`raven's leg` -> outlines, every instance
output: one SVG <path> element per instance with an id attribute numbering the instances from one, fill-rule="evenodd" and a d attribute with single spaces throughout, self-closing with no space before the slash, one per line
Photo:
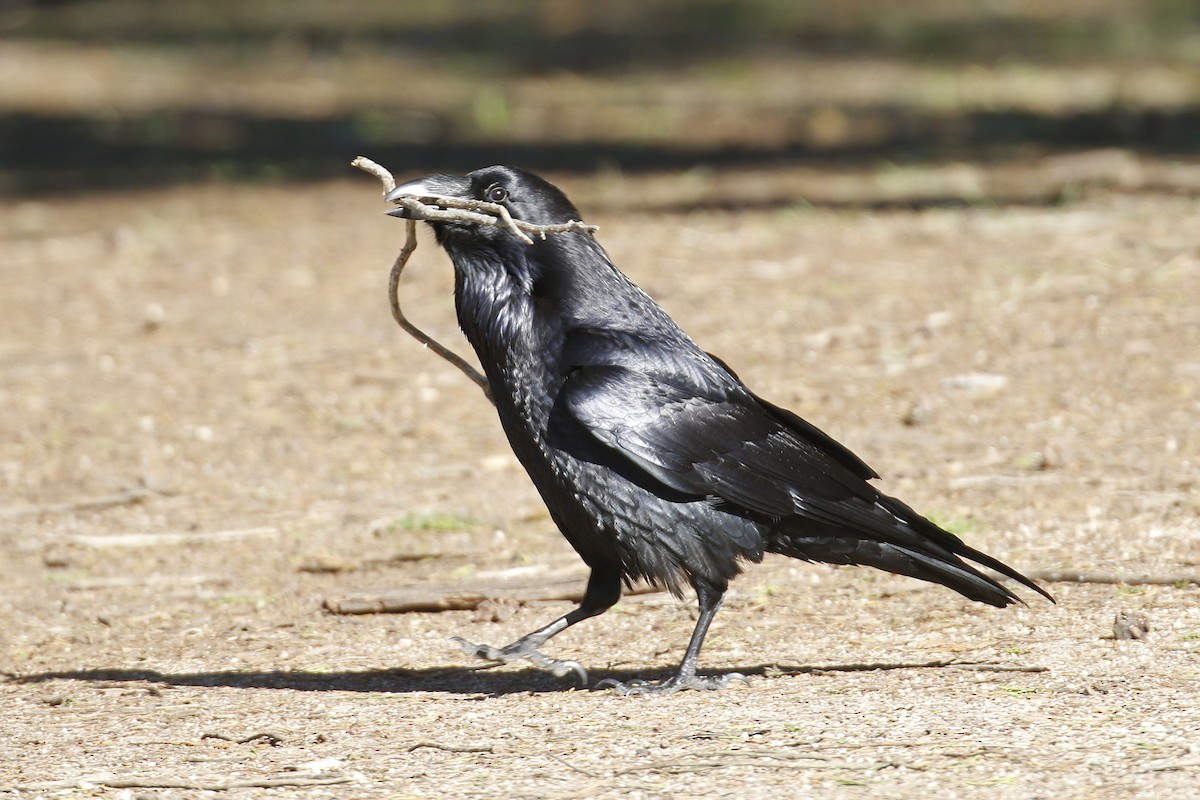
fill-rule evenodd
<path id="1" fill-rule="evenodd" d="M 551 638 L 576 623 L 604 612 L 619 600 L 622 591 L 619 572 L 602 568 L 593 568 L 584 597 L 579 607 L 545 626 L 524 636 L 506 647 L 498 648 L 483 644 L 475 644 L 458 637 L 451 639 L 461 646 L 465 653 L 486 660 L 504 663 L 520 660 L 527 660 L 539 667 L 548 670 L 560 678 L 574 671 L 585 687 L 588 681 L 586 669 L 576 661 L 551 659 L 537 649 Z"/>
<path id="2" fill-rule="evenodd" d="M 684 689 L 707 690 L 718 690 L 726 688 L 732 680 L 748 683 L 746 677 L 738 673 L 710 676 L 697 676 L 696 669 L 699 654 L 708 629 L 722 602 L 724 590 L 706 586 L 696 586 L 700 613 L 681 663 L 675 675 L 657 683 L 634 681 L 627 683 L 606 679 L 597 684 L 597 688 L 611 688 L 617 693 L 623 695 L 646 694 L 670 694 Z"/>

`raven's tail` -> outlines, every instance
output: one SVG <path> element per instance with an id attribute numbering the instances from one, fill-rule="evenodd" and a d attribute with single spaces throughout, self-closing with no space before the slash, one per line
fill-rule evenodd
<path id="1" fill-rule="evenodd" d="M 1008 588 L 972 565 L 966 559 L 991 569 L 1032 589 L 1054 603 L 1054 597 L 1029 578 L 995 558 L 968 546 L 962 540 L 926 519 L 898 500 L 882 495 L 878 498 L 876 508 L 890 516 L 886 529 L 883 525 L 851 529 L 819 522 L 794 520 L 797 524 L 777 527 L 767 549 L 773 552 L 810 561 L 840 564 L 869 566 L 945 586 L 972 600 L 1000 607 L 1023 601 Z"/>
<path id="2" fill-rule="evenodd" d="M 944 549 L 950 550 L 954 557 L 951 563 L 965 570 L 994 587 L 998 587 L 1011 597 L 1023 603 L 1004 587 L 962 560 L 964 558 L 993 570 L 1035 591 L 1051 602 L 1056 602 L 1053 596 L 1031 579 L 998 559 L 969 546 L 958 537 L 944 530 L 931 521 L 919 514 L 906 504 L 892 497 L 881 495 L 877 502 L 890 513 L 903 520 L 932 543 L 935 551 Z M 972 599 L 978 599 L 954 585 L 945 584 Z M 1007 605 L 1008 603 L 991 603 L 995 605 Z"/>

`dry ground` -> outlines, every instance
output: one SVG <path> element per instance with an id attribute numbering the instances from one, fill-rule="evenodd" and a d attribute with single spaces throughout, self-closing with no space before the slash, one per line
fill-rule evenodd
<path id="1" fill-rule="evenodd" d="M 389 318 L 383 288 L 403 227 L 385 217 L 372 180 L 299 187 L 209 186 L 37 202 L 8 201 L 0 209 L 0 556 L 0 792 L 16 796 L 189 797 L 240 783 L 344 781 L 320 787 L 230 788 L 230 797 L 482 797 L 1179 798 L 1200 796 L 1200 589 L 1195 585 L 1051 584 L 1059 600 L 1001 611 L 973 605 L 942 589 L 874 572 L 771 560 L 739 580 L 707 643 L 705 667 L 750 672 L 750 687 L 648 700 L 579 690 L 522 667 L 476 672 L 446 639 L 455 634 L 499 644 L 567 609 L 562 602 L 523 607 L 498 623 L 465 612 L 345 617 L 322 611 L 323 599 L 432 581 L 487 582 L 498 572 L 555 573 L 575 563 L 510 454 L 478 389 L 402 335 Z M 1136 573 L 1200 575 L 1200 202 L 1189 196 L 1091 193 L 1066 206 L 874 212 L 810 209 L 632 214 L 605 200 L 644 188 L 610 175 L 605 186 L 566 180 L 617 262 L 761 393 L 797 410 L 855 448 L 886 477 L 883 486 L 1022 570 L 1066 568 Z M 661 672 L 678 658 L 692 625 L 688 604 L 652 593 L 558 638 L 550 651 L 585 662 L 595 678 Z M 455 342 L 447 263 L 426 238 L 403 289 L 409 311 L 443 339 Z M 1112 618 L 1121 608 L 1146 614 L 1153 629 L 1145 641 L 1112 641 Z M 899 667 L 871 672 L 809 668 L 877 662 Z M 987 668 L 920 665 L 955 660 Z"/>

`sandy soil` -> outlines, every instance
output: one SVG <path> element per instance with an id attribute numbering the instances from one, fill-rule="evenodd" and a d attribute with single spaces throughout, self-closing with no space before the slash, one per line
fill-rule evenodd
<path id="1" fill-rule="evenodd" d="M 386 271 L 403 235 L 367 178 L 310 187 L 207 186 L 37 202 L 6 201 L 0 211 L 0 673 L 0 791 L 16 796 L 189 797 L 224 788 L 237 797 L 479 797 L 1182 798 L 1200 795 L 1200 588 L 1182 579 L 1200 577 L 1200 203 L 1194 197 L 1089 192 L 1067 206 L 871 212 L 793 207 L 767 211 L 627 214 L 614 202 L 581 203 L 617 262 L 762 394 L 798 411 L 855 448 L 886 478 L 882 486 L 1021 570 L 1069 569 L 1165 577 L 1161 585 L 1051 583 L 1058 600 L 1000 611 L 974 605 L 942 589 L 879 573 L 770 559 L 737 582 L 706 646 L 704 667 L 749 673 L 750 686 L 649 700 L 587 691 L 521 666 L 476 672 L 447 640 L 452 634 L 500 644 L 568 609 L 567 603 L 531 603 L 512 612 L 339 616 L 322 610 L 325 599 L 436 582 L 478 586 L 505 574 L 555 576 L 576 564 L 508 450 L 479 390 L 399 332 L 386 310 Z M 549 651 L 587 664 L 595 678 L 661 674 L 678 659 L 692 625 L 690 603 L 650 593 L 559 637 Z M 455 342 L 448 263 L 425 239 L 403 287 L 407 309 L 441 339 Z M 1149 618 L 1146 640 L 1113 641 L 1113 616 L 1123 609 Z M 564 182 L 579 199 L 615 196 L 611 175 L 602 193 L 580 178 Z"/>

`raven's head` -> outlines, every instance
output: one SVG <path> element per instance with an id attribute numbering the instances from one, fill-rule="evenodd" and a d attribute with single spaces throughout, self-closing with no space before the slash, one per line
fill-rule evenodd
<path id="1" fill-rule="evenodd" d="M 493 166 L 472 171 L 463 176 L 436 174 L 399 185 L 385 197 L 388 201 L 395 202 L 409 196 L 437 208 L 433 198 L 445 197 L 486 202 L 504 206 L 513 218 L 535 224 L 556 224 L 580 219 L 580 214 L 563 193 L 556 186 L 533 174 L 510 166 Z M 511 231 L 502 226 L 489 227 L 470 223 L 429 220 L 442 244 L 464 237 L 498 242 L 516 239 Z M 418 218 L 409 209 L 399 207 L 386 213 L 403 218 Z"/>

